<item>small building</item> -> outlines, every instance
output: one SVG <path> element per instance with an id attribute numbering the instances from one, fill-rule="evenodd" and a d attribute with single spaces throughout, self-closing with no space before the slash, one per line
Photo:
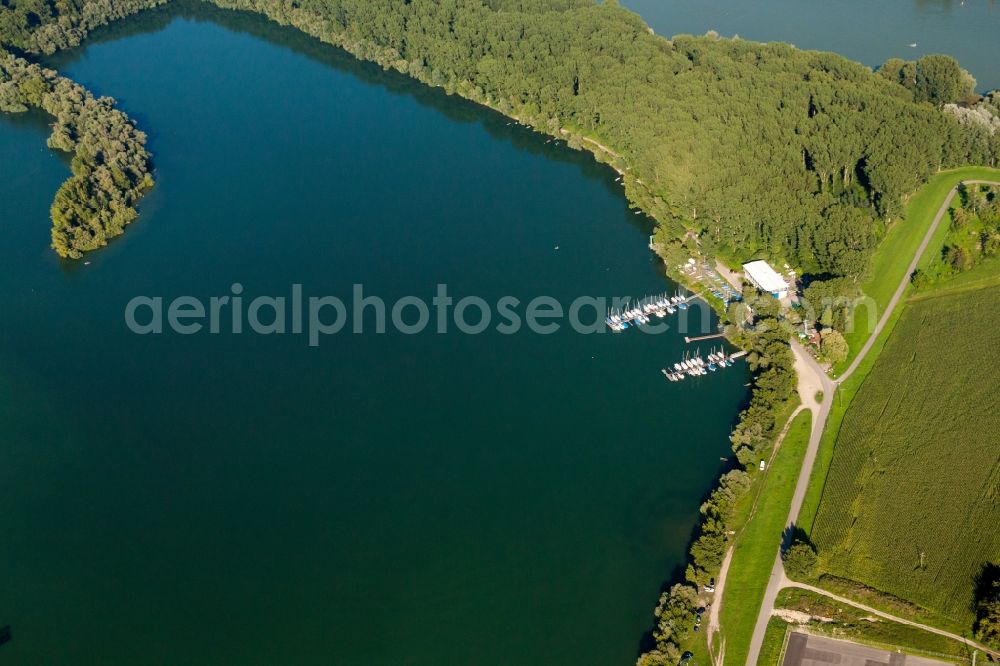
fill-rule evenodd
<path id="1" fill-rule="evenodd" d="M 758 290 L 771 294 L 774 298 L 781 299 L 788 297 L 788 285 L 784 278 L 764 260 L 760 260 L 743 264 L 744 275 Z"/>

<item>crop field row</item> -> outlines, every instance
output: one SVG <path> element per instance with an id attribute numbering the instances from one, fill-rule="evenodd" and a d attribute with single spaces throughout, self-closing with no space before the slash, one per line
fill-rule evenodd
<path id="1" fill-rule="evenodd" d="M 1000 320 L 1000 287 L 979 290 L 910 302 L 872 371 L 845 415 L 811 537 L 818 547 L 822 570 L 915 602 L 964 624 L 971 623 L 975 579 L 985 564 L 1000 561 L 1000 391 L 1000 373 L 996 368 L 997 325 Z"/>

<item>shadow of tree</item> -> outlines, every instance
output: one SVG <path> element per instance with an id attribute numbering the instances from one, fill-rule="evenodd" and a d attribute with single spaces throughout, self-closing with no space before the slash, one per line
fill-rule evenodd
<path id="1" fill-rule="evenodd" d="M 974 586 L 973 605 L 972 609 L 976 616 L 973 627 L 976 637 L 985 642 L 995 645 L 1000 644 L 1000 563 L 986 562 L 973 580 Z"/>

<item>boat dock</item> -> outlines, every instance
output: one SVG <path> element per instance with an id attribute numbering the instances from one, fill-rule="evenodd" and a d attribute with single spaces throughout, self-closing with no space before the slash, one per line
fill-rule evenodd
<path id="1" fill-rule="evenodd" d="M 636 301 L 634 305 L 630 304 L 619 311 L 609 311 L 606 322 L 611 331 L 618 332 L 649 323 L 652 317 L 662 318 L 679 310 L 683 310 L 689 308 L 689 301 L 694 297 L 683 295 L 669 296 L 665 295 L 646 297 Z"/>
<path id="2" fill-rule="evenodd" d="M 705 359 L 698 353 L 691 355 L 685 354 L 684 359 L 671 367 L 660 369 L 664 376 L 671 382 L 679 382 L 688 377 L 700 376 L 732 366 L 736 360 L 745 356 L 747 352 L 741 350 L 729 355 L 720 349 L 719 351 L 711 351 Z"/>
<path id="3" fill-rule="evenodd" d="M 722 338 L 726 335 L 723 333 L 718 333 L 716 334 L 711 334 L 694 337 L 685 336 L 685 342 L 688 343 L 697 342 L 706 340 Z"/>

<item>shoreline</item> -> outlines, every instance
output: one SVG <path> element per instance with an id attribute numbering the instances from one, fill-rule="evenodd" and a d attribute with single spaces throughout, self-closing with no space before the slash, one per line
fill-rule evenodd
<path id="1" fill-rule="evenodd" d="M 345 35 L 337 35 L 342 44 L 318 36 L 293 20 L 287 24 L 304 34 L 342 50 L 360 61 L 379 64 L 385 69 L 392 69 L 431 88 L 439 88 L 449 95 L 455 94 L 464 100 L 472 102 L 491 110 L 541 135 L 564 140 L 579 140 L 580 147 L 569 146 L 575 150 L 585 150 L 594 156 L 595 161 L 607 165 L 620 176 L 626 202 L 637 210 L 642 212 L 659 226 L 669 229 L 669 222 L 675 223 L 682 228 L 686 228 L 683 221 L 677 218 L 666 221 L 641 200 L 630 193 L 630 184 L 639 185 L 643 194 L 654 198 L 658 196 L 646 183 L 628 173 L 630 168 L 626 158 L 596 139 L 577 133 L 565 127 L 557 127 L 558 134 L 542 129 L 548 122 L 555 122 L 552 118 L 537 122 L 514 113 L 506 113 L 489 101 L 468 90 L 469 82 L 460 82 L 454 85 L 436 85 L 407 71 L 408 61 L 399 59 L 392 61 L 388 53 L 383 60 L 378 58 L 379 47 L 369 42 L 361 43 L 356 51 L 361 51 L 361 46 L 371 47 L 372 56 L 368 57 L 347 47 L 344 42 L 349 38 Z M 665 258 L 653 250 L 663 262 L 666 275 L 678 284 L 688 287 L 690 282 L 676 272 Z M 210 3 L 220 8 L 260 15 L 270 21 L 281 24 L 281 20 L 268 15 L 264 10 L 231 7 Z M 725 315 L 710 299 L 702 297 L 705 302 L 720 315 L 720 321 Z M 712 487 L 713 492 L 721 486 L 721 476 Z M 727 338 L 732 344 L 741 347 L 728 334 Z M 693 561 L 689 554 L 685 562 L 690 565 Z"/>

